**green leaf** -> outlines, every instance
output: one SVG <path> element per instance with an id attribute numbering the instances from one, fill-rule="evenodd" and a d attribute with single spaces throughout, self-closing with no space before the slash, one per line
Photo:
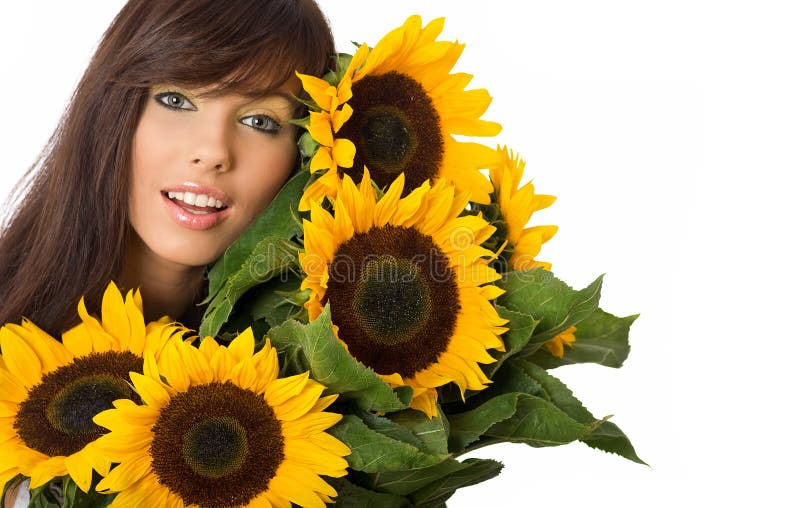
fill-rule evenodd
<path id="1" fill-rule="evenodd" d="M 245 259 L 249 256 L 264 237 L 270 236 L 288 240 L 302 233 L 302 227 L 294 220 L 293 216 L 297 215 L 297 207 L 305 186 L 311 176 L 305 172 L 297 172 L 283 187 L 268 206 L 254 221 L 250 226 L 226 251 L 223 255 L 213 266 L 209 272 L 209 297 L 206 302 L 222 290 L 226 280 L 240 271 Z"/>
<path id="2" fill-rule="evenodd" d="M 473 410 L 458 414 L 449 416 L 450 425 L 449 446 L 452 453 L 462 453 L 467 446 L 476 441 L 492 426 L 513 416 L 516 412 L 519 393 L 506 393 L 493 398 Z"/>
<path id="3" fill-rule="evenodd" d="M 498 362 L 484 366 L 487 376 L 491 379 L 507 359 L 522 351 L 531 339 L 534 331 L 540 321 L 534 319 L 530 314 L 514 311 L 500 305 L 496 306 L 499 315 L 509 321 L 505 326 L 510 329 L 502 336 L 506 351 L 504 352 L 493 352 L 492 356 L 496 358 Z"/>
<path id="4" fill-rule="evenodd" d="M 244 259 L 238 270 L 228 276 L 222 289 L 214 296 L 205 313 L 199 331 L 200 336 L 216 336 L 224 324 L 230 317 L 236 303 L 248 290 L 280 274 L 295 268 L 300 247 L 290 241 L 274 236 L 265 236 L 258 242 Z"/>
<path id="5" fill-rule="evenodd" d="M 589 435 L 582 439 L 584 443 L 593 448 L 616 454 L 640 464 L 649 465 L 644 461 L 638 457 L 632 444 L 629 439 L 617 425 L 609 421 L 605 421 Z"/>
<path id="6" fill-rule="evenodd" d="M 464 460 L 461 468 L 450 473 L 430 483 L 423 488 L 414 492 L 409 496 L 414 502 L 416 507 L 431 507 L 438 506 L 452 496 L 457 489 L 482 482 L 497 476 L 503 468 L 502 464 L 494 460 L 473 458 Z"/>
<path id="7" fill-rule="evenodd" d="M 554 446 L 566 444 L 584 437 L 603 422 L 599 421 L 587 425 L 577 422 L 552 403 L 539 397 L 520 393 L 518 397 L 516 410 L 513 416 L 492 426 L 483 435 L 494 442 L 521 442 L 536 447 Z"/>
<path id="8" fill-rule="evenodd" d="M 485 461 L 481 459 L 467 459 L 462 462 L 449 458 L 439 463 L 426 468 L 375 474 L 360 474 L 361 484 L 375 491 L 386 492 L 401 496 L 416 497 L 420 502 L 424 502 L 426 506 L 435 506 L 441 495 L 446 493 L 447 489 L 443 488 L 455 479 L 457 481 L 461 478 L 458 474 L 466 470 L 477 468 L 472 471 L 475 483 L 490 478 L 496 474 L 502 466 L 494 461 Z M 475 466 L 475 462 L 494 464 L 495 473 L 490 475 Z M 464 476 L 471 476 L 467 472 Z M 440 495 L 436 496 L 437 490 Z"/>
<path id="9" fill-rule="evenodd" d="M 250 307 L 249 316 L 255 320 L 264 320 L 271 326 L 277 326 L 293 316 L 299 309 L 306 310 L 293 301 L 289 295 L 298 291 L 302 280 L 294 274 L 282 274 L 281 277 L 277 277 L 258 287 L 258 294 L 254 297 Z"/>
<path id="10" fill-rule="evenodd" d="M 420 449 L 424 449 L 425 443 L 418 437 L 410 429 L 395 422 L 385 416 L 380 416 L 368 411 L 356 410 L 355 415 L 359 417 L 369 428 L 393 439 L 404 442 Z M 408 411 L 414 411 L 409 409 Z"/>
<path id="11" fill-rule="evenodd" d="M 596 309 L 592 314 L 578 324 L 575 334 L 576 341 L 572 343 L 572 347 L 565 347 L 563 357 L 558 359 L 545 350 L 538 350 L 527 358 L 533 362 L 547 369 L 578 363 L 594 363 L 610 367 L 620 368 L 628 355 L 630 348 L 628 340 L 630 327 L 639 315 L 635 315 L 619 318 L 600 309 Z"/>
<path id="12" fill-rule="evenodd" d="M 361 508 L 368 507 L 391 508 L 412 508 L 413 506 L 410 501 L 403 497 L 390 494 L 380 493 L 370 490 L 354 484 L 343 478 L 332 478 L 327 480 L 330 485 L 337 491 L 335 506 L 339 508 Z"/>
<path id="13" fill-rule="evenodd" d="M 573 394 L 565 384 L 542 368 L 530 362 L 519 359 L 515 359 L 512 363 L 511 367 L 518 369 L 540 384 L 539 395 L 551 402 L 576 421 L 586 424 L 592 424 L 597 420 Z M 603 421 L 599 426 L 581 440 L 591 447 L 614 453 L 637 463 L 646 464 L 637 455 L 632 445 L 621 429 L 611 422 Z"/>
<path id="14" fill-rule="evenodd" d="M 535 350 L 540 344 L 549 340 L 559 333 L 587 318 L 598 306 L 602 281 L 602 276 L 581 291 L 576 291 L 558 279 L 549 271 L 539 268 L 528 271 L 516 271 L 508 273 L 498 285 L 507 291 L 497 299 L 498 303 L 512 310 L 530 315 L 539 322 L 526 350 Z"/>
<path id="15" fill-rule="evenodd" d="M 421 443 L 420 448 L 429 453 L 441 455 L 446 455 L 448 452 L 448 430 L 449 426 L 443 411 L 438 407 L 438 416 L 433 418 L 428 418 L 426 414 L 420 411 L 413 409 L 409 409 L 399 412 L 391 413 L 387 415 L 388 419 L 400 426 L 409 430 Z"/>
<path id="16" fill-rule="evenodd" d="M 410 402 L 412 393 L 411 387 L 403 387 L 393 390 L 372 370 L 353 358 L 336 337 L 331 326 L 329 306 L 327 304 L 322 313 L 313 322 L 304 325 L 294 320 L 290 320 L 277 327 L 273 327 L 268 333 L 273 345 L 287 355 L 295 357 L 294 362 L 307 368 L 314 379 L 323 384 L 330 390 L 355 401 L 358 406 L 367 411 L 398 411 L 406 408 Z"/>
<path id="17" fill-rule="evenodd" d="M 278 274 L 292 269 L 299 265 L 297 258 L 300 247 L 290 240 L 302 234 L 302 228 L 297 218 L 297 205 L 310 175 L 306 172 L 299 172 L 288 181 L 265 210 L 258 216 L 247 230 L 228 248 L 220 259 L 216 261 L 209 271 L 209 294 L 203 303 L 210 302 L 202 320 L 199 332 L 201 336 L 216 335 L 230 316 L 238 299 L 251 288 L 268 280 Z"/>
<path id="18" fill-rule="evenodd" d="M 333 435 L 345 443 L 351 450 L 351 454 L 346 458 L 352 469 L 369 473 L 375 473 L 391 471 L 404 471 L 432 466 L 444 460 L 447 456 L 440 456 L 426 453 L 407 443 L 393 439 L 370 428 L 360 419 L 353 415 L 345 415 L 341 421 L 328 431 Z"/>

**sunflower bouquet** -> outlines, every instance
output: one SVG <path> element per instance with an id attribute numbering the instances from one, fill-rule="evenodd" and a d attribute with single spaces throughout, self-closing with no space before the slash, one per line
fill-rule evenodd
<path id="1" fill-rule="evenodd" d="M 463 455 L 493 443 L 514 442 L 538 447 L 579 442 L 642 463 L 624 433 L 606 417 L 596 418 L 551 371 L 558 366 L 588 362 L 620 368 L 628 353 L 628 332 L 636 316 L 619 318 L 599 308 L 602 278 L 577 291 L 554 276 L 549 263 L 538 259 L 541 246 L 555 235 L 556 226 L 527 226 L 534 212 L 550 206 L 555 199 L 521 183 L 525 163 L 512 150 L 462 139 L 497 136 L 501 125 L 481 118 L 492 99 L 485 89 L 467 89 L 471 75 L 451 72 L 465 46 L 440 39 L 442 18 L 424 25 L 416 15 L 372 46 L 360 45 L 353 54 L 338 54 L 336 70 L 321 78 L 300 74 L 310 115 L 297 122 L 304 130 L 299 142 L 302 165 L 269 206 L 209 271 L 208 308 L 197 334 L 168 320 L 145 324 L 137 291 L 123 296 L 112 282 L 104 295 L 100 319 L 89 314 L 81 300 L 78 310 L 82 323 L 56 340 L 28 321 L 0 328 L 0 481 L 10 490 L 29 478 L 32 506 L 322 506 L 441 507 L 459 489 L 499 475 L 502 463 Z"/>

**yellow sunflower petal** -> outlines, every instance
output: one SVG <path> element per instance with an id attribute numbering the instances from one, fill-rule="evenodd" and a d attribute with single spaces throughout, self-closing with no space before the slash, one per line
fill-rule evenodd
<path id="1" fill-rule="evenodd" d="M 29 388 L 34 386 L 40 382 L 42 374 L 42 365 L 40 360 L 33 349 L 22 339 L 19 336 L 12 332 L 9 326 L 5 326 L 0 329 L 0 349 L 3 353 L 3 359 L 9 372 L 21 382 L 25 388 Z"/>
<path id="2" fill-rule="evenodd" d="M 30 479 L 30 489 L 34 489 L 40 487 L 54 478 L 68 474 L 65 465 L 64 457 L 58 456 L 37 463 L 29 473 Z"/>
<path id="3" fill-rule="evenodd" d="M 74 454 L 64 458 L 64 464 L 67 471 L 71 477 L 83 492 L 88 492 L 91 486 L 92 478 L 92 465 L 84 455 L 80 454 Z"/>

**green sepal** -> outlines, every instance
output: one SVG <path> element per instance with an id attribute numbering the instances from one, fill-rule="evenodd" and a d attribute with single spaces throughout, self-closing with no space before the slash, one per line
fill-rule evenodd
<path id="1" fill-rule="evenodd" d="M 412 508 L 413 506 L 409 500 L 404 497 L 390 494 L 376 492 L 362 487 L 352 483 L 344 478 L 331 478 L 326 480 L 337 492 L 335 503 L 336 508 L 360 508 L 369 507 L 392 508 Z"/>
<path id="2" fill-rule="evenodd" d="M 539 366 L 521 359 L 514 359 L 511 366 L 516 369 L 522 374 L 534 380 L 539 386 L 538 395 L 551 402 L 575 420 L 584 424 L 592 424 L 597 420 L 583 405 L 566 385 L 558 379 Z M 580 440 L 591 447 L 617 454 L 634 462 L 647 465 L 644 461 L 638 457 L 630 441 L 618 426 L 611 422 L 605 420 L 590 433 Z"/>
<path id="3" fill-rule="evenodd" d="M 307 158 L 311 158 L 316 152 L 321 145 L 311 136 L 310 132 L 305 131 L 300 137 L 298 141 L 298 147 L 300 152 L 303 157 Z"/>
<path id="4" fill-rule="evenodd" d="M 584 289 L 577 291 L 558 279 L 549 271 L 538 268 L 533 270 L 509 272 L 497 285 L 507 291 L 498 297 L 497 303 L 515 311 L 527 314 L 540 321 L 525 351 L 532 353 L 543 343 L 563 331 L 587 318 L 598 306 L 602 281 L 602 275 Z"/>
<path id="5" fill-rule="evenodd" d="M 297 126 L 306 130 L 310 124 L 310 115 L 302 118 L 293 118 L 288 120 L 289 124 Z M 298 100 L 302 102 L 299 98 Z"/>
<path id="6" fill-rule="evenodd" d="M 530 355 L 528 359 L 546 369 L 550 369 L 565 365 L 580 363 L 594 363 L 615 368 L 620 368 L 629 354 L 630 348 L 628 340 L 630 328 L 639 315 L 633 315 L 620 318 L 606 312 L 598 308 L 585 319 L 576 325 L 575 340 L 571 345 L 564 348 L 564 354 L 562 358 L 556 358 L 546 351 L 541 349 Z"/>
<path id="7" fill-rule="evenodd" d="M 329 305 L 326 305 L 321 314 L 312 323 L 304 324 L 294 320 L 290 320 L 269 330 L 268 335 L 274 345 L 282 354 L 285 360 L 289 361 L 298 368 L 311 371 L 311 376 L 325 385 L 330 391 L 341 394 L 342 398 L 351 399 L 361 408 L 368 411 L 396 411 L 408 408 L 413 390 L 409 387 L 400 387 L 394 390 L 387 384 L 371 369 L 352 357 L 336 337 L 331 326 Z"/>
<path id="8" fill-rule="evenodd" d="M 327 431 L 346 444 L 351 450 L 351 454 L 346 457 L 350 468 L 359 471 L 370 473 L 401 472 L 433 466 L 445 460 L 448 456 L 429 454 L 410 444 L 391 438 L 380 432 L 370 429 L 359 417 L 352 415 L 345 415 L 339 423 Z"/>
<path id="9" fill-rule="evenodd" d="M 278 274 L 299 267 L 297 257 L 300 247 L 291 240 L 302 234 L 302 228 L 296 218 L 298 213 L 296 208 L 309 175 L 301 172 L 292 177 L 284 186 L 266 209 L 262 212 L 245 232 L 225 252 L 209 271 L 209 294 L 203 303 L 210 302 L 203 317 L 199 331 L 201 336 L 215 336 L 230 315 L 237 300 L 249 289 L 268 280 Z"/>

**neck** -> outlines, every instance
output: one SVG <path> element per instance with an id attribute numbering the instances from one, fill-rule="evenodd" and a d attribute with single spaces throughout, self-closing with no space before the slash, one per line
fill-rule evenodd
<path id="1" fill-rule="evenodd" d="M 126 290 L 140 288 L 143 301 L 145 322 L 155 321 L 165 315 L 182 322 L 185 317 L 192 312 L 196 300 L 204 285 L 204 266 L 196 267 L 177 264 L 159 256 L 145 245 L 134 231 L 127 247 L 126 257 L 118 283 Z M 192 327 L 194 323 L 182 323 Z"/>

